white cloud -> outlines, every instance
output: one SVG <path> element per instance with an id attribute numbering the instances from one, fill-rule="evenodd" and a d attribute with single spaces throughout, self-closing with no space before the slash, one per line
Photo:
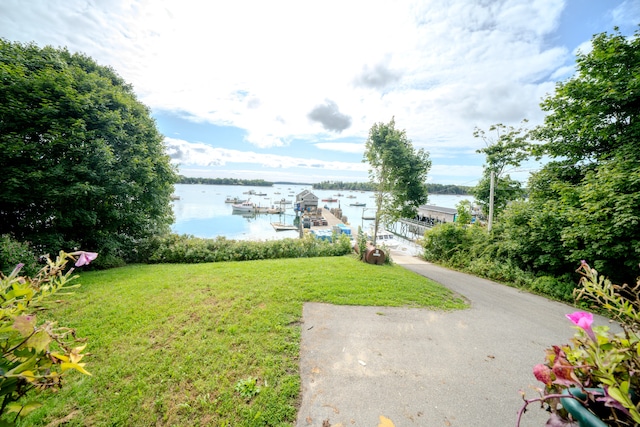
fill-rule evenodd
<path id="1" fill-rule="evenodd" d="M 635 0 L 625 0 L 612 11 L 612 20 L 614 24 L 621 27 L 626 26 L 634 28 L 637 28 L 638 23 L 640 20 L 640 3 Z"/>
<path id="2" fill-rule="evenodd" d="M 318 148 L 323 150 L 327 150 L 348 153 L 359 154 L 363 154 L 365 148 L 364 144 L 355 143 L 337 142 L 324 142 L 313 144 Z"/>
<path id="3" fill-rule="evenodd" d="M 367 166 L 362 163 L 356 163 L 337 161 L 327 161 L 270 154 L 218 148 L 202 143 L 195 143 L 173 138 L 165 137 L 165 143 L 169 155 L 174 163 L 192 166 L 224 166 L 229 163 L 248 164 L 266 168 L 285 169 L 291 168 L 335 170 L 358 172 L 367 171 Z"/>
<path id="4" fill-rule="evenodd" d="M 432 166 L 429 176 L 437 176 L 441 178 L 445 177 L 449 179 L 445 182 L 454 182 L 455 184 L 472 186 L 476 184 L 480 177 L 482 176 L 483 170 L 482 166 L 456 165 L 440 165 L 436 164 Z M 437 182 L 432 179 L 429 180 L 432 182 Z M 442 181 L 436 181 L 439 183 Z"/>
<path id="5" fill-rule="evenodd" d="M 303 142 L 324 150 L 348 153 L 363 153 L 363 144 L 337 142 L 335 138 L 365 141 L 371 125 L 395 118 L 397 128 L 406 130 L 415 147 L 428 149 L 432 158 L 446 158 L 450 152 L 472 153 L 483 144 L 472 136 L 474 127 L 488 128 L 493 123 L 517 124 L 526 117 L 532 126 L 542 122 L 541 99 L 554 90 L 554 80 L 570 75 L 571 52 L 548 41 L 557 29 L 566 0 L 400 0 L 393 2 L 377 0 L 274 1 L 210 2 L 195 0 L 3 0 L 0 4 L 0 35 L 9 39 L 64 46 L 87 54 L 102 64 L 109 65 L 133 85 L 140 99 L 153 109 L 184 113 L 197 120 L 241 128 L 256 151 L 247 153 L 184 141 L 167 139 L 184 164 L 221 166 L 230 163 L 247 163 L 282 169 L 307 165 L 308 169 L 360 171 L 367 166 L 359 163 L 319 161 L 268 154 L 267 149 Z M 626 1 L 613 13 L 622 16 L 632 10 L 638 17 L 638 2 Z M 444 167 L 442 171 L 463 174 L 469 170 Z"/>
<path id="6" fill-rule="evenodd" d="M 247 130 L 247 139 L 258 147 L 283 146 L 298 138 L 327 133 L 307 118 L 312 109 L 330 99 L 341 114 L 354 120 L 341 136 L 364 136 L 374 122 L 401 116 L 412 139 L 467 139 L 474 125 L 497 121 L 518 121 L 538 107 L 536 80 L 555 71 L 566 53 L 561 49 L 544 46 L 543 37 L 556 28 L 564 2 L 557 0 L 521 0 L 474 2 L 466 0 L 381 2 L 331 0 L 313 3 L 291 0 L 272 2 L 204 2 L 192 0 L 84 2 L 79 0 L 63 2 L 9 0 L 1 11 L 17 24 L 7 32 L 40 42 L 68 45 L 112 66 L 133 84 L 143 101 L 155 109 L 183 111 L 220 125 L 232 125 Z"/>
<path id="7" fill-rule="evenodd" d="M 583 54 L 584 55 L 589 54 L 592 50 L 593 48 L 591 40 L 589 40 L 582 43 L 573 50 L 575 51 L 572 52 L 574 56 L 579 54 Z"/>
<path id="8" fill-rule="evenodd" d="M 564 66 L 557 69 L 550 77 L 554 80 L 564 80 L 569 77 L 573 75 L 575 72 L 575 68 L 574 64 L 569 66 Z"/>

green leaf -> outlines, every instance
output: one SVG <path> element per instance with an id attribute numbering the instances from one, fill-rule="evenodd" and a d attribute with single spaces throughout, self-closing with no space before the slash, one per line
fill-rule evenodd
<path id="1" fill-rule="evenodd" d="M 30 370 L 36 365 L 37 361 L 37 356 L 34 355 L 34 356 L 28 359 L 22 363 L 12 369 L 8 372 L 7 371 L 7 375 L 16 375 L 21 373 L 26 370 Z"/>
<path id="2" fill-rule="evenodd" d="M 613 387 L 609 387 L 607 390 L 608 394 L 613 398 L 620 403 L 626 408 L 634 407 L 633 406 L 633 405 L 628 395 L 629 394 L 624 394 L 619 388 Z"/>

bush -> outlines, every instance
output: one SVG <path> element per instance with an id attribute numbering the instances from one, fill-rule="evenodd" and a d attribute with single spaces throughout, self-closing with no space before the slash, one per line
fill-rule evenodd
<path id="1" fill-rule="evenodd" d="M 425 232 L 424 239 L 424 256 L 426 260 L 431 261 L 449 262 L 456 257 L 457 252 L 468 250 L 466 243 L 466 232 L 464 227 L 454 223 L 445 223 Z"/>
<path id="2" fill-rule="evenodd" d="M 571 301 L 574 287 L 574 281 L 570 274 L 566 274 L 558 278 L 548 275 L 536 278 L 533 271 L 526 269 L 527 263 L 522 263 L 522 259 L 514 256 L 510 253 L 501 236 L 497 239 L 483 228 L 478 226 L 463 226 L 453 223 L 447 223 L 435 227 L 425 233 L 423 244 L 425 259 L 468 272 L 484 278 L 527 288 L 560 300 Z"/>
<path id="3" fill-rule="evenodd" d="M 424 250 L 424 256 L 427 260 L 441 263 L 459 268 L 467 268 L 472 260 L 484 255 L 489 245 L 489 236 L 485 229 L 476 225 L 469 226 L 456 223 L 446 223 L 437 226 L 425 233 L 422 243 Z"/>
<path id="4" fill-rule="evenodd" d="M 22 241 L 28 241 L 43 254 L 56 252 L 60 249 L 87 248 L 121 258 L 127 253 L 129 240 L 145 238 L 168 229 L 173 221 L 170 199 L 177 176 L 165 151 L 164 139 L 147 107 L 138 100 L 132 88 L 111 67 L 100 65 L 88 56 L 49 46 L 41 48 L 34 44 L 23 44 L 0 39 L 0 59 L 2 74 L 0 89 L 0 175 L 4 178 L 0 187 L 0 234 L 8 233 Z"/>
<path id="5" fill-rule="evenodd" d="M 575 285 L 570 275 L 564 275 L 558 278 L 551 276 L 543 276 L 535 278 L 530 285 L 531 290 L 547 295 L 560 300 L 568 301 L 572 301 Z"/>
<path id="6" fill-rule="evenodd" d="M 637 373 L 640 369 L 640 298 L 638 294 L 640 279 L 633 286 L 614 284 L 583 261 L 578 271 L 582 276 L 575 292 L 576 302 L 590 305 L 597 310 L 605 309 L 612 320 L 619 323 L 622 332 L 613 333 L 608 326 L 593 326 L 593 314 L 588 312 L 574 312 L 565 316 L 578 328 L 570 344 L 556 345 L 546 349 L 545 362 L 534 366 L 533 374 L 545 386 L 538 389 L 541 397 L 526 399 L 518 415 L 517 426 L 529 403 L 543 403 L 544 408 L 551 413 L 551 418 L 546 425 L 563 426 L 575 425 L 574 419 L 588 411 L 602 423 L 589 422 L 588 425 L 626 426 L 640 425 L 640 405 L 637 400 L 637 392 L 640 388 L 640 378 Z M 580 425 L 587 425 L 584 416 Z"/>
<path id="7" fill-rule="evenodd" d="M 195 263 L 290 258 L 311 257 L 338 256 L 349 254 L 352 250 L 350 240 L 346 235 L 342 235 L 334 242 L 326 241 L 317 239 L 310 234 L 301 239 L 288 239 L 264 241 L 243 241 L 229 240 L 224 237 L 218 237 L 214 239 L 197 238 L 189 235 L 181 235 L 171 234 L 163 237 L 156 237 L 148 240 L 141 244 L 139 252 L 137 256 L 140 262 L 159 263 Z"/>
<path id="8" fill-rule="evenodd" d="M 86 345 L 76 345 L 81 341 L 76 336 L 74 330 L 50 321 L 41 322 L 38 318 L 38 314 L 55 293 L 73 288 L 69 283 L 77 277 L 72 275 L 73 269 L 67 269 L 67 261 L 74 260 L 76 267 L 88 265 L 98 254 L 80 251 L 67 254 L 61 251 L 54 262 L 47 256 L 45 266 L 32 276 L 20 276 L 23 264 L 18 264 L 9 275 L 0 274 L 0 310 L 3 314 L 0 318 L 0 347 L 2 348 L 0 386 L 0 426 L 14 426 L 19 416 L 25 417 L 42 403 L 24 398 L 48 390 L 54 390 L 62 387 L 64 377 L 72 369 L 88 375 L 81 360 L 85 356 L 82 352 Z"/>
<path id="9" fill-rule="evenodd" d="M 39 269 L 38 258 L 28 243 L 20 242 L 5 234 L 6 235 L 0 235 L 0 270 L 4 275 L 8 276 L 18 264 L 24 264 L 22 270 L 26 275 L 30 276 L 34 275 Z"/>
<path id="10" fill-rule="evenodd" d="M 108 253 L 99 258 L 92 267 L 96 269 L 107 269 L 121 267 L 126 266 L 126 261 L 122 258 Z"/>

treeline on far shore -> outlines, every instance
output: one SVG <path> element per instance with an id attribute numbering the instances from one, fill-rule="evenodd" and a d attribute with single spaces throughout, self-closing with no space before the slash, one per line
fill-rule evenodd
<path id="1" fill-rule="evenodd" d="M 314 189 L 333 190 L 343 190 L 366 191 L 374 191 L 375 189 L 374 185 L 369 182 L 352 182 L 330 181 L 326 181 L 318 183 L 312 185 Z M 427 183 L 427 190 L 429 194 L 445 194 L 464 195 L 471 194 L 473 187 L 469 186 L 450 185 Z"/>
<path id="2" fill-rule="evenodd" d="M 260 179 L 213 178 L 193 177 L 187 177 L 180 175 L 177 184 L 184 184 L 230 185 L 271 187 L 275 184 L 306 185 L 311 185 L 307 183 L 281 182 L 271 182 Z M 353 182 L 331 181 L 325 181 L 315 184 L 311 184 L 314 189 L 326 190 L 369 191 L 375 191 L 374 185 L 369 182 Z M 427 183 L 427 189 L 429 194 L 451 194 L 462 195 L 471 194 L 473 187 L 467 186 L 437 184 Z"/>
<path id="3" fill-rule="evenodd" d="M 266 187 L 273 186 L 274 182 L 270 182 L 259 179 L 247 179 L 225 178 L 213 178 L 191 177 L 187 177 L 180 175 L 177 184 L 196 184 L 219 185 L 228 185 L 251 186 L 262 186 Z"/>

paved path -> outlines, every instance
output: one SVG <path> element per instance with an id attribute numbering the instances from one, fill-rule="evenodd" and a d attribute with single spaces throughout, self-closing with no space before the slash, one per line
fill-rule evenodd
<path id="1" fill-rule="evenodd" d="M 536 395 L 529 387 L 538 384 L 532 374 L 532 366 L 544 361 L 544 349 L 553 344 L 566 343 L 574 331 L 564 314 L 574 311 L 572 307 L 473 276 L 456 272 L 399 253 L 392 255 L 394 262 L 442 284 L 471 301 L 469 309 L 451 312 L 403 308 L 337 306 L 310 302 L 304 305 L 300 364 L 303 396 L 296 426 L 379 427 L 382 415 L 396 426 L 514 426 L 522 403 L 519 390 L 525 390 L 530 398 Z M 548 416 L 538 406 L 532 405 L 523 418 L 522 427 L 544 426 Z M 596 324 L 607 321 L 596 316 Z"/>

